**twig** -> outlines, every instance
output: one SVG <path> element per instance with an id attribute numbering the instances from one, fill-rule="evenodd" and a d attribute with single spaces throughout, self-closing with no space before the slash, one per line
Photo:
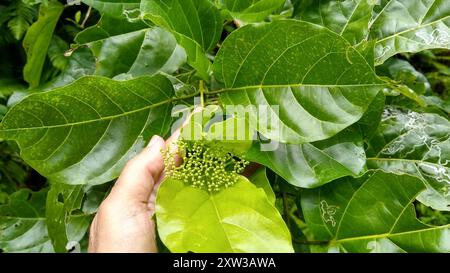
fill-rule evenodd
<path id="1" fill-rule="evenodd" d="M 88 19 L 89 19 L 92 9 L 92 8 L 90 5 L 86 13 L 84 20 L 83 19 L 81 26 L 80 24 L 81 28 L 83 28 L 84 30 L 85 24 L 86 24 Z"/>

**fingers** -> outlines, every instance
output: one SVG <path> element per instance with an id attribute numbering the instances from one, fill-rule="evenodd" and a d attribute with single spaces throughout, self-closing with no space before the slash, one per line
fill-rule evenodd
<path id="1" fill-rule="evenodd" d="M 147 148 L 146 148 L 134 158 L 128 162 L 125 168 L 113 188 L 110 195 L 110 199 L 119 198 L 124 198 L 129 201 L 134 201 L 147 203 L 153 190 L 154 185 L 161 175 L 164 169 L 164 163 L 163 156 L 161 152 L 166 146 L 164 139 L 158 136 L 154 136 L 151 140 Z"/>

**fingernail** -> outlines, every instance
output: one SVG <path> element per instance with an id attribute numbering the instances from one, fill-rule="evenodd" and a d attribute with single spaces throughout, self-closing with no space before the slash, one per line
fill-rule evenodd
<path id="1" fill-rule="evenodd" d="M 162 140 L 162 138 L 160 136 L 156 135 L 154 135 L 151 139 L 147 147 L 150 147 L 156 144 Z"/>

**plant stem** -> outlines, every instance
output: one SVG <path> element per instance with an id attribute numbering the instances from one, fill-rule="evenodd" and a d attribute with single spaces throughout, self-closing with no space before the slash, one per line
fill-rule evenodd
<path id="1" fill-rule="evenodd" d="M 83 28 L 84 30 L 85 24 L 86 24 L 88 19 L 89 19 L 92 9 L 92 7 L 89 7 L 87 11 L 84 19 L 81 25 L 80 24 L 81 28 Z"/>

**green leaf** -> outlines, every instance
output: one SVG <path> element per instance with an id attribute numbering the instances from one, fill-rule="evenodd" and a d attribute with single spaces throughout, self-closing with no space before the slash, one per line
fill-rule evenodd
<path id="1" fill-rule="evenodd" d="M 126 162 L 143 148 L 152 135 L 165 135 L 170 124 L 170 105 L 174 91 L 171 82 L 165 77 L 159 75 L 152 77 L 143 77 L 128 81 L 117 81 L 95 76 L 81 78 L 72 84 L 52 91 L 30 95 L 13 107 L 5 117 L 0 127 L 0 134 L 2 138 L 15 140 L 21 148 L 21 157 L 32 167 L 50 180 L 70 184 L 100 184 L 116 178 Z"/>
<path id="2" fill-rule="evenodd" d="M 47 192 L 46 190 L 34 193 L 29 190 L 21 190 L 10 195 L 8 204 L 0 206 L 0 248 L 5 252 L 53 252 L 53 248 L 48 236 L 46 225 L 45 212 L 45 200 Z"/>
<path id="3" fill-rule="evenodd" d="M 28 82 L 31 88 L 37 87 L 40 83 L 42 71 L 49 46 L 52 40 L 53 33 L 60 16 L 64 8 L 63 5 L 56 1 L 52 1 L 47 5 L 41 5 L 38 19 L 29 29 L 26 34 L 23 42 L 23 46 L 27 54 L 27 62 L 23 70 L 24 79 Z"/>
<path id="4" fill-rule="evenodd" d="M 11 8 L 12 6 L 12 13 L 13 17 L 8 22 L 8 26 L 14 36 L 15 40 L 20 40 L 26 32 L 32 23 L 35 17 L 36 13 L 34 8 L 23 1 L 14 1 L 13 5 L 8 7 Z"/>
<path id="5" fill-rule="evenodd" d="M 424 181 L 427 186 L 427 190 L 420 194 L 417 198 L 419 201 L 438 210 L 450 211 L 450 122 L 446 119 L 436 114 L 426 113 L 420 113 L 409 110 L 403 110 L 398 108 L 390 107 L 385 110 L 382 118 L 382 122 L 376 134 L 370 142 L 370 148 L 368 152 L 368 167 L 376 169 L 382 169 L 386 171 L 398 173 L 407 173 L 418 177 Z"/>
<path id="6" fill-rule="evenodd" d="M 52 193 L 45 189 L 38 192 L 33 192 L 27 189 L 23 189 L 16 192 L 9 196 L 10 203 L 0 206 L 0 249 L 6 252 L 28 252 L 32 253 L 41 252 L 53 252 L 54 250 L 50 237 L 57 239 L 66 236 L 66 240 L 77 243 L 83 238 L 90 224 L 89 217 L 81 216 L 74 217 L 64 219 L 56 216 L 61 212 L 51 205 L 47 207 L 52 211 L 46 212 L 46 197 L 52 195 L 54 196 L 47 198 L 47 203 L 54 198 L 58 199 L 58 191 Z M 75 201 L 74 197 L 66 194 L 69 192 L 64 192 L 64 198 L 69 202 Z M 82 196 L 78 196 L 76 202 L 81 202 Z M 66 251 L 66 245 L 62 245 L 63 249 L 58 251 Z M 58 230 L 57 226 L 62 228 Z M 55 232 L 61 232 L 59 235 Z M 56 252 L 59 249 L 55 248 Z"/>
<path id="7" fill-rule="evenodd" d="M 372 11 L 376 1 L 364 0 L 325 1 L 309 0 L 300 2 L 295 17 L 301 20 L 310 22 L 321 25 L 328 28 L 341 35 L 353 44 L 357 44 L 366 39 L 369 33 L 369 22 L 372 17 Z"/>
<path id="8" fill-rule="evenodd" d="M 365 154 L 362 140 L 359 134 L 353 129 L 348 129 L 330 139 L 315 143 L 297 144 L 288 144 L 278 143 L 277 149 L 272 151 L 264 151 L 260 143 L 257 141 L 245 156 L 246 160 L 259 163 L 270 168 L 288 182 L 293 185 L 304 188 L 314 188 L 330 182 L 338 178 L 350 175 L 356 176 L 366 171 L 365 166 Z"/>
<path id="9" fill-rule="evenodd" d="M 52 183 L 52 184 L 47 196 L 46 207 L 46 215 L 45 215 L 48 228 L 48 233 L 53 245 L 55 252 L 68 252 L 69 235 L 67 230 L 69 221 L 71 222 L 71 240 L 80 241 L 88 230 L 91 220 L 91 216 L 82 214 L 72 215 L 73 211 L 81 209 L 83 198 L 85 194 L 83 186 L 79 185 L 75 186 L 58 183 Z"/>
<path id="10" fill-rule="evenodd" d="M 75 42 L 80 45 L 88 44 L 101 41 L 113 37 L 149 28 L 149 25 L 140 20 L 135 21 L 131 22 L 125 19 L 121 18 L 116 18 L 104 15 L 100 19 L 96 24 L 81 31 L 77 34 L 75 38 Z"/>
<path id="11" fill-rule="evenodd" d="M 237 184 L 231 187 L 222 190 L 218 193 L 211 194 L 206 191 L 189 186 L 180 181 L 168 178 L 162 183 L 158 193 L 156 204 L 156 211 L 159 235 L 165 245 L 173 252 L 293 252 L 289 231 L 275 207 L 270 203 L 264 190 L 259 189 L 242 176 Z"/>
<path id="12" fill-rule="evenodd" d="M 431 86 L 427 78 L 423 74 L 418 71 L 407 61 L 394 58 L 390 58 L 392 59 L 387 60 L 384 64 L 377 67 L 377 71 L 379 75 L 390 77 L 394 80 L 407 86 L 418 94 L 423 94 L 431 90 Z"/>
<path id="13" fill-rule="evenodd" d="M 384 0 L 378 8 L 377 13 L 370 26 L 370 39 L 378 40 L 376 48 L 376 61 L 379 65 L 395 54 L 407 52 L 418 52 L 426 49 L 441 48 L 445 48 L 450 49 L 450 2 L 441 0 L 429 0 L 425 1 L 419 0 L 392 0 L 388 1 Z"/>
<path id="14" fill-rule="evenodd" d="M 266 168 L 260 168 L 248 179 L 256 186 L 264 190 L 270 203 L 275 206 L 276 198 L 276 196 L 269 181 L 267 177 L 266 170 Z"/>
<path id="15" fill-rule="evenodd" d="M 62 71 L 66 68 L 68 64 L 68 60 L 64 55 L 64 54 L 69 48 L 69 44 L 60 37 L 56 35 L 54 35 L 48 49 L 48 56 L 53 66 L 58 69 Z"/>
<path id="16" fill-rule="evenodd" d="M 249 150 L 252 145 L 252 139 L 254 131 L 250 129 L 250 126 L 246 120 L 242 118 L 236 118 L 232 117 L 220 122 L 212 123 L 206 135 L 206 139 L 213 142 L 213 146 L 220 146 L 227 150 L 239 155 L 243 154 Z"/>
<path id="17" fill-rule="evenodd" d="M 188 58 L 188 64 L 195 68 L 200 76 L 205 80 L 209 79 L 210 62 L 206 56 L 205 53 L 214 48 L 220 37 L 222 32 L 222 19 L 219 11 L 211 1 L 207 0 L 156 0 L 152 1 L 142 1 L 140 9 L 145 19 L 148 19 L 157 25 L 165 28 L 174 34 L 178 42 L 186 51 Z"/>
<path id="18" fill-rule="evenodd" d="M 281 8 L 285 4 L 285 0 L 224 0 L 220 0 L 222 7 L 228 10 L 233 18 L 248 23 L 262 21 L 275 11 Z"/>
<path id="19" fill-rule="evenodd" d="M 109 16 L 118 17 L 126 16 L 126 13 L 134 10 L 138 10 L 141 0 L 80 0 L 84 3 L 98 10 L 101 14 L 105 14 Z"/>
<path id="20" fill-rule="evenodd" d="M 340 36 L 325 28 L 308 23 L 291 20 L 283 20 L 265 24 L 243 26 L 229 35 L 221 47 L 214 63 L 214 76 L 225 85 L 224 89 L 215 91 L 220 94 L 220 99 L 223 105 L 239 105 L 248 106 L 250 124 L 266 137 L 284 143 L 298 144 L 326 139 L 336 134 L 360 119 L 383 85 L 376 75 L 373 68 L 359 52 Z M 269 117 L 259 117 L 255 106 L 259 107 L 259 111 L 265 110 Z M 265 122 L 261 118 L 271 118 L 270 126 L 266 126 Z"/>
<path id="21" fill-rule="evenodd" d="M 78 48 L 75 52 L 71 53 L 69 57 L 64 57 L 67 58 L 67 65 L 65 69 L 57 76 L 50 81 L 42 84 L 37 88 L 32 91 L 45 91 L 57 88 L 62 86 L 67 85 L 84 76 L 91 75 L 95 72 L 95 59 L 90 50 L 86 48 Z"/>
<path id="22" fill-rule="evenodd" d="M 0 98 L 4 98 L 9 96 L 16 91 L 26 89 L 26 88 L 22 83 L 15 79 L 0 79 Z"/>
<path id="23" fill-rule="evenodd" d="M 429 226 L 419 221 L 416 217 L 413 202 L 416 196 L 426 188 L 421 179 L 408 175 L 396 175 L 377 171 L 358 179 L 350 178 L 345 178 L 316 189 L 303 192 L 301 203 L 307 224 L 317 240 L 329 240 L 330 244 L 326 247 L 325 251 L 356 252 L 450 252 L 450 243 L 448 236 L 450 229 L 450 225 L 442 226 Z"/>
<path id="24" fill-rule="evenodd" d="M 448 114 L 450 114 L 450 100 L 444 100 L 439 97 L 435 96 L 425 96 L 427 97 L 422 97 L 429 106 L 434 106 L 439 109 L 447 113 Z"/>
<path id="25" fill-rule="evenodd" d="M 122 19 L 114 19 L 109 17 L 103 16 L 97 25 L 91 27 L 79 33 L 75 39 L 79 45 L 87 45 L 93 52 L 97 60 L 97 66 L 94 74 L 109 77 L 119 76 L 124 77 L 129 76 L 134 77 L 146 75 L 153 75 L 159 72 L 164 72 L 170 74 L 176 71 L 182 65 L 186 62 L 186 52 L 178 45 L 176 40 L 171 33 L 157 27 L 151 27 L 139 21 L 132 23 Z"/>
<path id="26" fill-rule="evenodd" d="M 383 92 L 379 92 L 376 97 L 369 106 L 367 111 L 365 112 L 363 116 L 353 127 L 358 130 L 360 134 L 364 140 L 371 139 L 375 133 L 381 121 L 383 110 L 384 112 L 386 98 Z"/>

